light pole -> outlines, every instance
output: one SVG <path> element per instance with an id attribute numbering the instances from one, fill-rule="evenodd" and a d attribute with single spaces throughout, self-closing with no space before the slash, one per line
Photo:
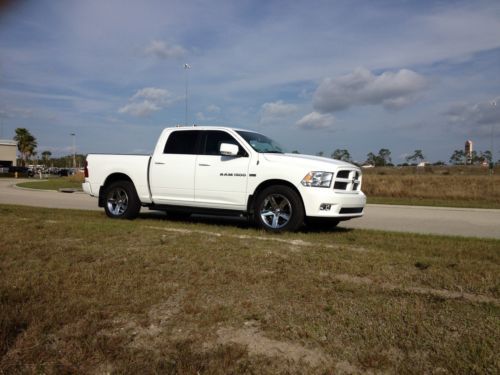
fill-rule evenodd
<path id="1" fill-rule="evenodd" d="M 185 126 L 187 126 L 188 122 L 188 70 L 192 68 L 191 67 L 189 64 L 185 63 L 184 65 L 185 75 Z"/>
<path id="2" fill-rule="evenodd" d="M 75 170 L 76 166 L 76 142 L 75 137 L 76 139 L 76 134 L 74 133 L 69 134 L 72 136 L 73 142 L 73 167 Z"/>
<path id="3" fill-rule="evenodd" d="M 492 175 L 494 171 L 494 167 L 495 163 L 494 158 L 495 160 L 494 147 L 494 115 L 493 118 L 491 125 L 491 130 L 490 149 L 491 153 L 490 170 L 490 174 Z M 495 112 L 497 106 L 497 102 L 492 100 L 491 104 L 493 108 L 493 112 Z"/>

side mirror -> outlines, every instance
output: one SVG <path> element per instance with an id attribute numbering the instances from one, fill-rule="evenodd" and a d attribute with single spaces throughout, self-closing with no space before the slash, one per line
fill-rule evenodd
<path id="1" fill-rule="evenodd" d="M 237 145 L 233 144 L 226 143 L 222 143 L 220 146 L 220 154 L 224 156 L 237 156 L 239 151 L 239 147 Z"/>

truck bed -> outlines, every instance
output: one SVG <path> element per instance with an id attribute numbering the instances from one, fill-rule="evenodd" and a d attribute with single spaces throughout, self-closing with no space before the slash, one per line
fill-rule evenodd
<path id="1" fill-rule="evenodd" d="M 128 176 L 133 182 L 139 197 L 142 203 L 151 203 L 151 199 L 149 190 L 148 179 L 149 164 L 151 159 L 150 155 L 111 154 L 110 154 L 89 154 L 86 159 L 88 168 L 92 175 L 90 181 L 91 181 L 86 188 L 89 189 L 89 194 L 98 198 L 101 186 L 104 186 L 106 179 L 110 176 L 122 174 Z M 98 168 L 92 168 L 98 165 Z"/>

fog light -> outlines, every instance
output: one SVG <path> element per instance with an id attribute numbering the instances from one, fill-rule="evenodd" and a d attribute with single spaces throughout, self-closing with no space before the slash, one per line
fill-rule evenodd
<path id="1" fill-rule="evenodd" d="M 320 205 L 320 211 L 329 211 L 331 208 L 331 204 L 326 204 L 324 203 Z"/>

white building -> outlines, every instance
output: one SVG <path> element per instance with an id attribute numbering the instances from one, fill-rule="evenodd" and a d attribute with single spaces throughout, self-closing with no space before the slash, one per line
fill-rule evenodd
<path id="1" fill-rule="evenodd" d="M 12 140 L 0 140 L 0 167 L 16 166 L 17 141 Z"/>

